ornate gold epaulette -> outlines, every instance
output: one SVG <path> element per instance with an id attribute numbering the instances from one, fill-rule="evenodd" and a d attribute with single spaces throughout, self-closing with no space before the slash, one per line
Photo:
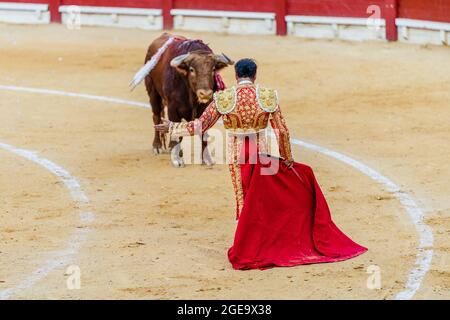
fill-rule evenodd
<path id="1" fill-rule="evenodd" d="M 260 106 L 264 111 L 272 113 L 273 112 L 277 110 L 278 106 L 278 95 L 277 91 L 272 89 L 260 87 L 259 88 L 259 84 L 256 89 L 256 93 L 258 102 Z"/>
<path id="2" fill-rule="evenodd" d="M 236 90 L 235 86 L 230 88 L 223 91 L 216 92 L 214 95 L 214 99 L 216 107 L 219 113 L 223 114 L 227 114 L 233 111 L 236 105 Z"/>

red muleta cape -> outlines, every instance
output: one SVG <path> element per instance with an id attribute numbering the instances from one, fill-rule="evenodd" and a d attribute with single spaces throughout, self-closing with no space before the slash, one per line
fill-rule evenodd
<path id="1" fill-rule="evenodd" d="M 345 260 L 360 255 L 368 250 L 364 247 L 359 245 L 346 236 L 332 221 L 329 207 L 311 168 L 306 165 L 295 162 L 292 168 L 288 168 L 283 161 L 279 161 L 279 171 L 273 175 L 260 175 L 261 169 L 268 166 L 269 159 L 277 162 L 278 158 L 267 156 L 259 156 L 256 164 L 241 164 L 241 170 L 243 187 L 245 196 L 244 205 L 238 222 L 233 245 L 228 252 L 228 257 L 234 269 L 264 269 L 278 266 L 284 267 L 307 264 L 333 262 Z"/>

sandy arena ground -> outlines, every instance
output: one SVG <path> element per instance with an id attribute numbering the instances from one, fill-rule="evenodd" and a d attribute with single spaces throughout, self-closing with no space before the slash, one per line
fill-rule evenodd
<path id="1" fill-rule="evenodd" d="M 0 90 L 0 142 L 33 151 L 63 167 L 79 180 L 82 189 L 90 199 L 89 209 L 96 215 L 91 225 L 80 223 L 78 208 L 60 179 L 36 164 L 0 148 L 0 291 L 16 287 L 52 259 L 52 252 L 64 250 L 74 230 L 89 230 L 86 239 L 70 258 L 37 281 L 14 291 L 13 298 L 138 299 L 202 298 L 213 299 L 328 299 L 391 299 L 404 289 L 409 275 L 414 266 L 419 241 L 417 230 L 400 202 L 381 185 L 348 165 L 305 148 L 294 147 L 296 160 L 313 166 L 327 198 L 336 223 L 356 241 L 369 248 L 368 253 L 346 262 L 256 271 L 233 271 L 225 254 L 232 241 L 235 227 L 232 187 L 226 166 L 218 164 L 212 168 L 194 165 L 181 169 L 170 167 L 168 155 L 154 156 L 150 150 L 153 133 L 150 109 L 69 97 Z M 182 33 L 193 38 L 203 38 L 217 53 L 224 52 L 232 58 L 253 57 L 260 63 L 259 83 L 279 89 L 283 109 L 293 137 L 338 151 L 364 163 L 388 177 L 414 198 L 426 215 L 425 221 L 434 232 L 433 258 L 431 266 L 414 298 L 450 299 L 450 201 L 449 197 L 450 121 L 450 49 L 445 47 L 416 46 L 393 43 L 352 43 L 337 41 L 310 41 L 289 37 L 234 36 L 205 33 Z M 129 81 L 142 64 L 147 46 L 160 32 L 103 28 L 83 28 L 74 32 L 60 25 L 40 26 L 0 25 L 0 84 L 67 91 L 147 102 L 146 90 L 141 86 L 131 93 L 128 88 Z M 81 290 L 67 290 L 65 270 L 71 264 L 81 268 Z M 380 266 L 382 289 L 367 289 L 367 268 L 372 265 Z M 228 85 L 233 82 L 233 73 L 231 67 L 222 73 Z"/>

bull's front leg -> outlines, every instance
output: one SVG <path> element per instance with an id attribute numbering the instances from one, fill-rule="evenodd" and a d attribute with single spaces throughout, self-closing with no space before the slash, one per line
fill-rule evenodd
<path id="1" fill-rule="evenodd" d="M 209 136 L 207 132 L 203 134 L 202 141 L 202 164 L 209 166 L 215 165 L 214 164 L 214 162 L 209 151 L 208 146 L 208 140 Z"/>
<path id="2" fill-rule="evenodd" d="M 181 147 L 182 137 L 181 137 L 174 141 L 172 139 L 169 144 L 169 145 L 171 160 L 172 165 L 177 168 L 184 167 L 185 165 L 183 158 L 183 153 Z M 169 101 L 168 110 L 168 116 L 170 121 L 175 122 L 181 122 L 182 118 L 180 116 L 177 111 L 177 104 L 175 103 L 170 104 L 170 102 Z"/>
<path id="3" fill-rule="evenodd" d="M 183 158 L 183 151 L 181 147 L 182 138 L 178 138 L 180 139 L 177 141 L 170 141 L 169 145 L 171 158 L 171 162 L 174 167 L 184 167 L 185 165 Z"/>

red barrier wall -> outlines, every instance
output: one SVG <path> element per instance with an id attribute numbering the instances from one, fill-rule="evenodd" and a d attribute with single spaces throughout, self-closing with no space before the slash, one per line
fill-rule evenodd
<path id="1" fill-rule="evenodd" d="M 386 20 L 386 38 L 391 41 L 397 40 L 397 28 L 395 23 L 395 19 L 397 16 L 397 2 L 400 0 L 322 0 L 318 1 L 314 0 L 286 0 L 286 15 L 322 16 L 346 17 L 363 18 L 367 18 L 372 15 L 372 11 L 367 12 L 369 7 L 373 5 L 379 5 L 381 17 Z"/>
<path id="2" fill-rule="evenodd" d="M 245 0 L 124 0 L 0 0 L 0 2 L 46 3 L 50 5 L 51 21 L 60 21 L 60 15 L 58 9 L 60 5 L 110 6 L 115 7 L 150 8 L 159 8 L 163 10 L 164 28 L 169 30 L 173 25 L 173 18 L 170 13 L 170 9 L 190 9 L 259 12 L 276 12 L 277 34 L 284 35 L 286 31 L 285 15 L 292 15 L 355 17 L 365 18 L 369 16 L 366 9 L 371 5 L 379 5 L 381 9 L 381 16 L 386 19 L 386 35 L 388 40 L 397 40 L 397 33 L 395 22 L 395 17 L 443 22 L 450 22 L 450 0 Z"/>
<path id="3" fill-rule="evenodd" d="M 286 34 L 286 24 L 284 20 L 286 9 L 286 0 L 248 0 L 244 1 L 240 0 L 213 0 L 215 1 L 207 0 L 171 0 L 173 3 L 173 8 L 178 9 L 214 10 L 227 11 L 263 12 L 271 12 L 276 13 L 277 34 L 283 35 Z"/>
<path id="4" fill-rule="evenodd" d="M 400 0 L 399 5 L 398 16 L 402 18 L 406 18 L 413 19 L 434 21 L 441 22 L 450 22 L 450 0 Z"/>
<path id="5" fill-rule="evenodd" d="M 141 8 L 161 8 L 163 0 L 61 0 L 61 5 L 69 5 L 92 6 L 118 7 Z"/>
<path id="6" fill-rule="evenodd" d="M 60 22 L 60 15 L 58 9 L 61 1 L 59 0 L 9 0 L 3 1 L 3 0 L 0 2 L 9 2 L 30 3 L 47 4 L 49 5 L 49 9 L 51 16 L 51 21 L 56 22 Z"/>
<path id="7" fill-rule="evenodd" d="M 161 9 L 163 1 L 164 2 L 168 0 L 46 0 L 52 2 L 60 2 L 57 6 L 62 5 L 68 5 L 91 6 L 118 7 L 141 8 L 152 8 Z M 61 18 L 59 12 L 55 13 L 52 12 L 52 21 L 60 22 Z"/>
<path id="8" fill-rule="evenodd" d="M 18 1 L 14 0 L 11 0 L 3 1 L 4 0 L 0 1 L 1 2 L 9 2 L 26 3 L 30 3 L 43 4 L 47 4 L 51 1 L 47 0 L 16 0 Z"/>
<path id="9" fill-rule="evenodd" d="M 290 15 L 324 16 L 347 17 L 368 17 L 367 8 L 371 5 L 378 5 L 383 8 L 385 1 L 383 0 L 319 0 L 321 1 L 313 0 L 287 0 L 287 14 Z"/>
<path id="10" fill-rule="evenodd" d="M 216 0 L 173 0 L 174 8 L 185 9 L 212 10 L 236 11 L 259 12 L 275 12 L 276 6 L 276 2 L 279 2 L 279 0 Z"/>

